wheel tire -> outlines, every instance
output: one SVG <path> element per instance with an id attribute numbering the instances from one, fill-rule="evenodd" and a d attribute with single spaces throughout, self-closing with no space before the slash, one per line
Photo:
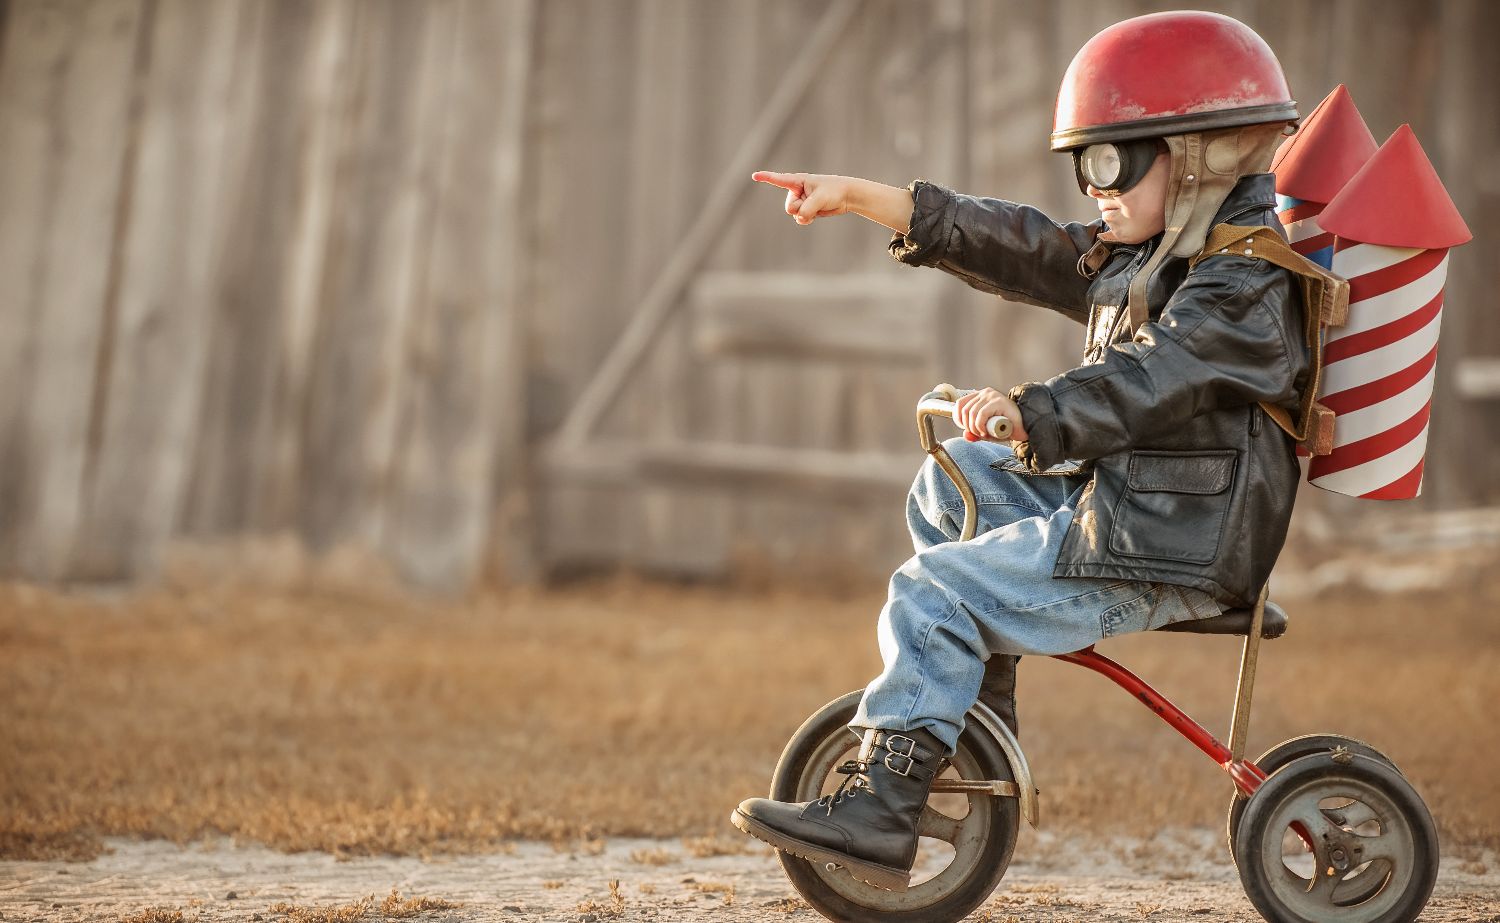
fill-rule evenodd
<path id="1" fill-rule="evenodd" d="M 946 870 L 902 893 L 887 891 L 856 881 L 843 870 L 829 874 L 822 866 L 778 850 L 777 855 L 795 890 L 818 912 L 832 920 L 848 923 L 954 923 L 984 902 L 1005 875 L 1018 836 L 1020 813 L 1018 798 L 969 794 L 969 813 L 985 811 L 988 833 L 971 856 L 968 870 L 949 880 L 942 880 L 959 862 L 959 854 Z M 796 802 L 817 798 L 826 778 L 809 779 L 815 757 L 859 743 L 847 726 L 853 718 L 863 693 L 861 689 L 834 700 L 810 717 L 790 739 L 775 768 L 770 797 L 774 800 Z M 977 778 L 1014 782 L 1013 772 L 997 741 L 975 721 L 969 720 L 951 762 L 978 768 Z"/>
<path id="2" fill-rule="evenodd" d="M 1378 759 L 1400 772 L 1391 759 L 1368 743 L 1352 738 L 1334 734 L 1311 734 L 1290 739 L 1277 744 L 1253 762 L 1268 776 L 1283 766 L 1303 756 L 1331 752 L 1341 747 L 1353 753 Z M 1226 828 L 1226 843 L 1232 859 L 1235 855 L 1235 838 L 1248 799 L 1237 790 L 1231 795 Z"/>
<path id="3" fill-rule="evenodd" d="M 1389 762 L 1359 754 L 1314 753 L 1292 760 L 1273 773 L 1248 800 L 1236 835 L 1235 856 L 1245 893 L 1262 917 L 1276 923 L 1404 923 L 1415 919 L 1430 898 L 1439 868 L 1437 831 L 1426 805 L 1407 780 Z M 1286 833 L 1300 823 L 1316 846 L 1307 876 L 1285 862 Z M 1366 820 L 1348 829 L 1328 817 L 1328 811 L 1346 812 L 1355 806 L 1323 807 L 1324 800 L 1349 798 L 1365 807 Z M 1346 871 L 1324 889 L 1323 869 L 1337 865 Z M 1368 836 L 1368 825 L 1378 824 L 1378 836 Z M 1385 854 L 1391 858 L 1359 860 L 1364 856 Z M 1359 883 L 1368 874 L 1374 886 Z"/>

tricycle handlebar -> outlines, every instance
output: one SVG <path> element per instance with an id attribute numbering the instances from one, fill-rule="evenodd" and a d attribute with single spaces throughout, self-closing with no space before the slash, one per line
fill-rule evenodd
<path id="1" fill-rule="evenodd" d="M 944 383 L 937 386 L 920 399 L 917 408 L 917 418 L 921 445 L 950 478 L 962 497 L 965 511 L 964 522 L 960 540 L 966 541 L 973 537 L 977 529 L 977 503 L 971 485 L 933 432 L 933 418 L 938 417 L 953 419 L 957 399 L 973 391 L 956 389 L 953 385 Z M 1007 439 L 1012 431 L 1011 421 L 1002 415 L 997 415 L 989 419 L 987 426 L 990 435 L 997 439 Z"/>

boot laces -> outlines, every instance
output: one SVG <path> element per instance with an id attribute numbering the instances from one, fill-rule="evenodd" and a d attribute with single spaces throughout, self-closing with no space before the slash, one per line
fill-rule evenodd
<path id="1" fill-rule="evenodd" d="M 845 778 L 835 791 L 818 799 L 818 804 L 826 807 L 827 813 L 831 815 L 834 806 L 846 798 L 853 798 L 859 789 L 867 789 L 871 786 L 867 774 L 869 766 L 867 762 L 856 759 L 850 759 L 834 769 L 839 773 L 844 774 Z"/>

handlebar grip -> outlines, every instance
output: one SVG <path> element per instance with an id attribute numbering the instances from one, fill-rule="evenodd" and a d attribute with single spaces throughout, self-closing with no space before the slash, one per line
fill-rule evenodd
<path id="1" fill-rule="evenodd" d="M 1002 415 L 996 415 L 988 419 L 986 426 L 988 433 L 992 438 L 1003 440 L 1009 439 L 1013 429 L 1011 422 L 1008 418 Z M 981 437 L 976 436 L 965 430 L 965 439 L 972 442 L 980 441 Z"/>
<path id="2" fill-rule="evenodd" d="M 932 390 L 923 396 L 919 404 L 931 400 L 955 402 L 961 397 L 974 393 L 976 389 L 961 389 L 947 382 L 934 386 Z M 989 418 L 986 427 L 989 437 L 1003 441 L 1009 439 L 1013 431 L 1013 423 L 1001 414 Z M 981 437 L 972 434 L 965 430 L 965 438 L 969 441 L 980 441 Z"/>

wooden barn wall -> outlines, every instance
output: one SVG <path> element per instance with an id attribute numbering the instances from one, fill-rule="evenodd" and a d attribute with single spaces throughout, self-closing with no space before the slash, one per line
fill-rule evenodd
<path id="1" fill-rule="evenodd" d="M 548 4 L 539 58 L 538 219 L 544 227 L 532 319 L 544 427 L 563 411 L 597 367 L 632 308 L 682 239 L 709 189 L 803 45 L 826 5 L 674 2 L 604 4 L 583 0 Z M 600 435 L 833 449 L 882 447 L 910 450 L 913 399 L 945 373 L 936 361 L 924 368 L 771 357 L 713 359 L 694 354 L 685 312 L 670 319 L 636 376 L 621 393 Z M 549 492 L 537 525 L 548 559 L 592 566 L 621 561 L 688 572 L 718 572 L 729 561 L 817 567 L 875 557 L 886 562 L 905 539 L 899 528 L 900 491 L 830 505 L 804 493 L 667 488 L 625 489 L 580 484 Z M 958 78 L 963 56 L 934 50 L 961 47 L 961 3 L 913 4 L 883 1 L 863 4 L 771 150 L 770 169 L 834 171 L 889 179 L 955 170 L 962 110 L 925 103 Z M 913 271 L 888 259 L 880 230 L 858 219 L 799 229 L 780 211 L 781 193 L 745 178 L 741 201 L 704 268 L 900 274 Z"/>
<path id="2" fill-rule="evenodd" d="M 45 579 L 114 579 L 150 571 L 168 541 L 293 533 L 316 551 L 349 544 L 387 554 L 409 578 L 428 585 L 464 585 L 483 569 L 499 497 L 514 478 L 520 427 L 517 306 L 523 266 L 517 222 L 535 3 L 530 0 L 369 0 L 311 3 L 300 0 L 98 0 L 7 4 L 0 62 L 0 272 L 7 281 L 0 307 L 0 571 Z"/>
<path id="3" fill-rule="evenodd" d="M 861 175 L 901 186 L 916 177 L 1039 205 L 1058 218 L 1091 218 L 1064 159 L 1045 150 L 1057 80 L 1078 46 L 1109 22 L 1174 4 L 1096 0 L 1026 3 L 983 0 L 422 0 L 14 0 L 0 5 L 0 490 L 0 573 L 46 580 L 113 580 L 152 573 L 170 543 L 291 533 L 316 552 L 347 545 L 381 554 L 417 585 L 459 589 L 492 572 L 528 573 L 623 565 L 705 575 L 761 567 L 815 574 L 884 571 L 906 554 L 899 486 L 826 496 L 724 486 L 622 486 L 550 477 L 531 450 L 553 433 L 661 273 L 820 19 L 854 3 L 848 25 L 771 144 L 765 167 Z M 780 193 L 745 181 L 743 194 L 715 236 L 701 270 L 869 274 L 907 283 L 915 272 L 936 276 L 920 306 L 942 330 L 920 362 L 710 355 L 699 351 L 688 311 L 674 311 L 577 463 L 608 468 L 608 440 L 639 439 L 905 452 L 917 466 L 910 405 L 935 380 L 1004 385 L 1071 366 L 1082 331 L 1049 313 L 988 298 L 936 273 L 895 265 L 882 230 L 854 217 L 800 228 L 780 213 Z M 1500 502 L 1500 401 L 1461 399 L 1448 372 L 1461 357 L 1500 357 L 1496 311 L 1500 184 L 1489 164 L 1500 138 L 1500 64 L 1488 48 L 1500 34 L 1500 8 L 1481 0 L 1285 2 L 1206 3 L 1253 25 L 1279 54 L 1305 113 L 1339 81 L 1347 85 L 1379 140 L 1410 120 L 1477 237 L 1452 260 L 1425 494 L 1402 511 Z M 1359 517 L 1378 507 L 1307 491 L 1312 507 Z"/>

